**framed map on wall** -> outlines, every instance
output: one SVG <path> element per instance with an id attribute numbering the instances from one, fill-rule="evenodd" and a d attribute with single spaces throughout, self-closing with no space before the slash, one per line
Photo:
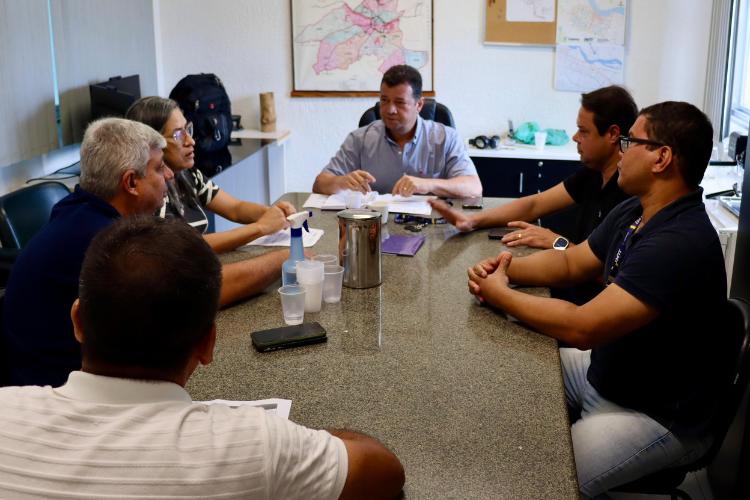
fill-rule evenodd
<path id="1" fill-rule="evenodd" d="M 294 85 L 292 97 L 378 96 L 383 74 L 394 65 L 407 64 L 418 69 L 422 75 L 424 96 L 434 96 L 433 79 L 433 7 L 431 0 L 291 0 L 293 73 Z"/>

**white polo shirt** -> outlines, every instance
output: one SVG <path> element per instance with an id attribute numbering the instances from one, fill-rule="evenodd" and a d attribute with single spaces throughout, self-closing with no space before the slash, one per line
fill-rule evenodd
<path id="1" fill-rule="evenodd" d="M 62 499 L 248 499 L 339 499 L 348 473 L 348 457 L 343 441 L 324 431 L 312 430 L 249 406 L 234 408 L 217 404 L 208 406 L 192 402 L 187 392 L 177 384 L 161 381 L 140 381 L 73 372 L 65 385 L 57 389 L 46 386 L 9 387 L 0 389 L 0 497 L 19 499 L 57 498 Z"/>

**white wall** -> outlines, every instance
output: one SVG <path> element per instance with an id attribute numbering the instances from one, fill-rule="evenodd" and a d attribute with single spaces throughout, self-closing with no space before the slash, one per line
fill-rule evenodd
<path id="1" fill-rule="evenodd" d="M 291 98 L 292 80 L 290 2 L 286 0 L 158 0 L 163 68 L 163 84 L 166 95 L 184 75 L 204 72 L 217 74 L 225 84 L 233 105 L 233 113 L 242 115 L 245 127 L 259 128 L 259 92 L 275 91 L 279 127 L 292 129 L 292 138 L 287 144 L 287 190 L 292 191 L 309 191 L 316 175 L 336 151 L 348 133 L 356 127 L 361 113 L 375 102 L 376 98 Z M 548 48 L 483 46 L 484 0 L 434 0 L 434 34 L 435 88 L 438 101 L 450 107 L 462 137 L 505 132 L 509 117 L 516 125 L 533 119 L 543 128 L 563 128 L 573 135 L 579 102 L 579 94 L 553 91 L 554 49 Z M 684 100 L 700 106 L 703 102 L 712 2 L 705 0 L 630 0 L 625 63 L 625 83 L 641 107 L 665 100 Z"/>

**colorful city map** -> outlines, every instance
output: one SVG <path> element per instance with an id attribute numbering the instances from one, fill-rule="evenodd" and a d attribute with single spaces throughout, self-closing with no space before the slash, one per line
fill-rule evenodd
<path id="1" fill-rule="evenodd" d="M 557 43 L 584 43 L 624 45 L 625 41 L 626 9 L 626 0 L 558 0 L 558 30 Z"/>
<path id="2" fill-rule="evenodd" d="M 556 50 L 554 90 L 586 92 L 611 85 L 623 85 L 623 69 L 624 47 L 615 45 L 588 45 L 558 44 Z"/>
<path id="3" fill-rule="evenodd" d="M 623 83 L 624 52 L 627 0 L 558 0 L 557 42 L 554 86 L 555 90 L 586 92 L 610 85 Z"/>
<path id="4" fill-rule="evenodd" d="M 425 90 L 431 90 L 432 13 L 430 0 L 368 0 L 332 2 L 328 0 L 294 0 L 293 5 L 295 90 L 378 91 L 382 74 L 394 65 L 407 64 L 421 70 Z"/>

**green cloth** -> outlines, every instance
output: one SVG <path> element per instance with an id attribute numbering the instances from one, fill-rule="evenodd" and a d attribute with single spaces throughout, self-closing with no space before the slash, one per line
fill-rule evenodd
<path id="1" fill-rule="evenodd" d="M 525 144 L 535 144 L 534 132 L 546 132 L 547 134 L 546 144 L 557 146 L 561 146 L 566 144 L 570 141 L 565 130 L 559 129 L 549 129 L 541 130 L 539 126 L 536 122 L 526 122 L 517 129 L 513 136 L 514 139 Z"/>

